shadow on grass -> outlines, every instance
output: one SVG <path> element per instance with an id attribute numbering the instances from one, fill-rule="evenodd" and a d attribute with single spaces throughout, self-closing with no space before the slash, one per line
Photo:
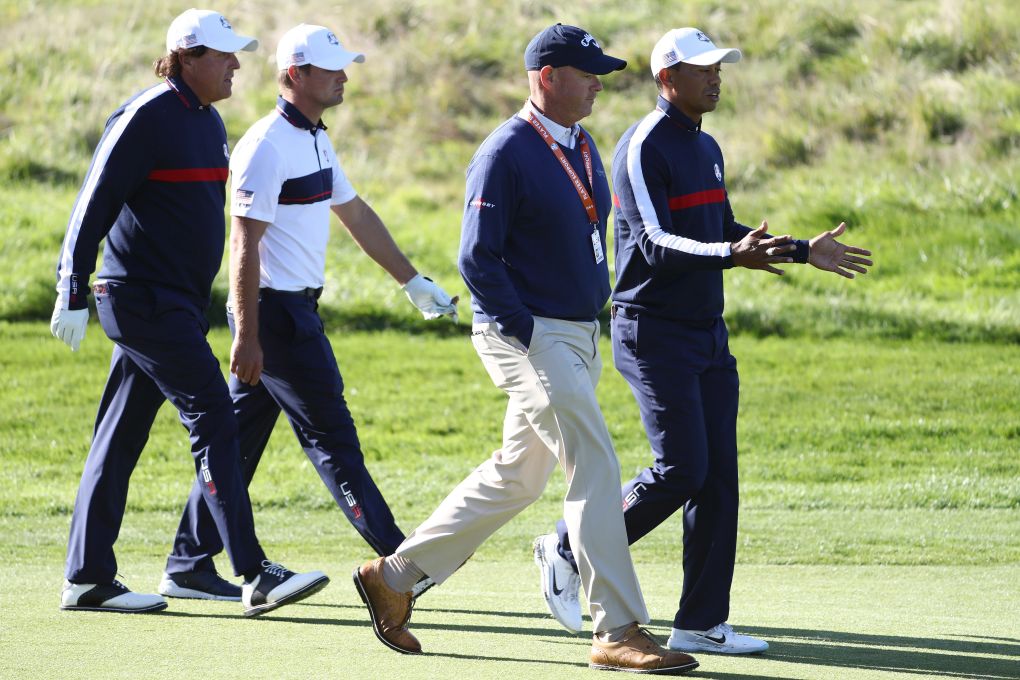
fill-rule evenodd
<path id="1" fill-rule="evenodd" d="M 760 659 L 825 667 L 883 671 L 947 677 L 963 677 L 981 680 L 1020 679 L 1020 640 L 964 635 L 948 637 L 915 637 L 790 628 L 736 626 L 739 631 L 768 640 L 771 648 Z M 652 625 L 670 628 L 673 621 L 655 620 Z M 743 676 L 713 675 L 713 677 L 739 678 Z M 983 655 L 994 655 L 1013 658 L 987 658 Z"/>
<path id="2" fill-rule="evenodd" d="M 419 623 L 412 626 L 415 631 L 426 630 L 440 630 L 450 632 L 457 631 L 461 632 L 495 634 L 505 633 L 519 635 L 548 635 L 551 631 L 530 628 Z M 549 664 L 573 667 L 587 667 L 586 663 L 575 662 L 552 659 L 539 659 L 490 656 L 426 651 L 422 656 L 429 657 L 437 657 L 475 661 L 485 661 L 539 664 L 544 666 Z M 338 626 L 362 628 L 368 628 L 370 625 L 367 619 L 340 619 L 310 618 L 271 615 L 263 617 L 257 617 L 257 621 L 264 624 L 279 623 Z M 212 614 L 164 611 L 156 615 L 189 618 L 216 618 L 223 619 L 244 618 L 239 614 Z M 488 615 L 493 612 L 480 612 Z"/>
<path id="3" fill-rule="evenodd" d="M 428 630 L 457 631 L 475 633 L 503 633 L 517 635 L 564 638 L 573 638 L 559 627 L 538 628 L 532 627 L 415 622 L 410 626 L 414 631 Z M 251 619 L 259 622 L 356 627 L 364 627 L 371 626 L 367 617 L 357 619 L 283 616 L 266 612 L 266 615 Z M 154 615 L 189 618 L 238 619 L 247 618 L 240 614 L 214 614 L 176 611 L 164 611 Z M 365 611 L 364 607 L 343 605 L 334 605 L 338 608 Z M 295 604 L 290 607 L 329 606 L 333 605 L 305 605 Z M 447 610 L 457 614 L 472 613 L 458 610 Z M 490 615 L 495 613 L 486 611 L 476 613 Z"/>
<path id="4" fill-rule="evenodd" d="M 500 617 L 517 618 L 522 618 L 544 620 L 551 623 L 552 619 L 549 614 L 534 612 L 525 612 L 482 610 L 436 608 L 416 604 L 413 610 L 417 613 L 441 613 Z M 302 606 L 317 607 L 324 607 L 346 609 L 355 609 L 364 610 L 364 606 L 341 604 L 306 603 Z"/>

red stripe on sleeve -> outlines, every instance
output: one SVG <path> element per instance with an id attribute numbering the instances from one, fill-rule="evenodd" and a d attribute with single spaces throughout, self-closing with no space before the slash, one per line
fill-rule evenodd
<path id="1" fill-rule="evenodd" d="M 714 203 L 721 203 L 725 201 L 726 193 L 725 189 L 713 189 L 669 198 L 669 210 L 675 211 L 702 205 Z"/>
<path id="2" fill-rule="evenodd" d="M 197 168 L 175 169 L 160 169 L 151 171 L 147 178 L 151 181 L 168 182 L 210 182 L 215 181 L 226 182 L 229 172 L 227 167 L 220 168 Z"/>

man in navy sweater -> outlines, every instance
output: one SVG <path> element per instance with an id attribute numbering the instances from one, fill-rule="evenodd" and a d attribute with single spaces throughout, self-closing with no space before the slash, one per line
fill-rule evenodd
<path id="1" fill-rule="evenodd" d="M 557 463 L 564 469 L 568 485 L 564 511 L 595 625 L 589 665 L 601 669 L 680 674 L 698 666 L 689 655 L 665 651 L 639 624 L 649 620 L 629 553 L 622 512 L 618 501 L 620 468 L 594 393 L 600 372 L 598 315 L 610 293 L 604 244 L 611 197 L 600 157 L 591 137 L 576 123 L 590 114 L 601 85 L 599 76 L 625 67 L 624 61 L 605 55 L 594 37 L 581 29 L 557 24 L 537 34 L 524 53 L 531 95 L 521 111 L 497 128 L 480 147 L 469 164 L 459 261 L 461 273 L 473 296 L 473 344 L 493 382 L 509 395 L 501 447 L 456 487 L 434 513 L 389 556 L 367 562 L 353 574 L 356 585 L 369 610 L 377 637 L 388 646 L 403 653 L 420 653 L 421 646 L 408 629 L 413 584 L 426 575 L 441 584 L 473 554 L 483 541 L 540 496 Z"/>
<path id="2" fill-rule="evenodd" d="M 248 617 L 304 598 L 325 586 L 329 579 L 320 572 L 297 574 L 267 559 L 255 534 L 250 502 L 239 464 L 237 422 L 218 361 L 205 339 L 212 281 L 220 265 L 225 237 L 223 207 L 229 155 L 224 125 L 211 103 L 231 96 L 233 72 L 241 66 L 233 52 L 257 48 L 256 40 L 235 34 L 226 19 L 218 12 L 190 9 L 176 18 L 167 32 L 167 55 L 156 62 L 156 73 L 166 79 L 129 100 L 110 117 L 69 221 L 57 270 L 57 299 L 51 323 L 52 333 L 77 351 L 88 321 L 87 292 L 100 241 L 106 238 L 103 265 L 93 289 L 100 323 L 115 347 L 72 517 L 61 609 L 127 612 L 159 611 L 167 606 L 162 596 L 133 593 L 117 580 L 117 563 L 113 549 L 125 511 L 129 480 L 160 406 L 169 399 L 189 432 L 197 477 L 206 503 L 237 573 L 245 577 L 241 598 Z M 213 572 L 206 581 L 229 586 Z"/>
<path id="3" fill-rule="evenodd" d="M 684 506 L 684 586 L 668 646 L 675 650 L 749 654 L 767 649 L 767 642 L 734 632 L 727 622 L 736 547 L 738 498 L 736 427 L 738 396 L 736 361 L 729 351 L 723 312 L 723 269 L 740 266 L 782 275 L 776 264 L 804 262 L 851 279 L 871 265 L 868 251 L 838 243 L 844 223 L 807 241 L 794 241 L 788 236 L 770 237 L 765 221 L 755 230 L 735 222 L 725 188 L 723 156 L 716 141 L 701 129 L 702 115 L 715 109 L 720 98 L 720 63 L 740 60 L 739 49 L 718 49 L 701 30 L 686 28 L 668 31 L 652 50 L 651 69 L 660 91 L 656 109 L 630 128 L 617 144 L 613 165 L 616 200 L 616 286 L 613 293 L 612 335 L 615 365 L 633 389 L 655 461 L 623 487 L 623 501 L 628 538 L 632 544 Z M 571 537 L 561 522 L 556 533 L 536 539 L 536 557 L 542 568 L 568 583 L 577 557 Z M 567 628 L 580 628 L 580 612 L 569 588 L 560 593 L 544 590 L 551 612 Z"/>

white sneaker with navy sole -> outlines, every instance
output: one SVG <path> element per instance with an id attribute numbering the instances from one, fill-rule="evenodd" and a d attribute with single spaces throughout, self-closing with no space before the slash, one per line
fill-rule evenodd
<path id="1" fill-rule="evenodd" d="M 287 569 L 282 565 L 263 559 L 260 573 L 250 582 L 245 582 L 242 588 L 241 601 L 245 608 L 244 615 L 249 617 L 257 616 L 282 606 L 302 600 L 324 588 L 329 583 L 329 579 L 321 570 L 304 573 L 296 573 Z"/>
<path id="2" fill-rule="evenodd" d="M 104 611 L 122 613 L 149 613 L 164 610 L 167 606 L 166 601 L 158 595 L 137 593 L 131 591 L 119 581 L 115 580 L 107 584 L 77 584 L 66 581 L 61 594 L 61 610 Z"/>
<path id="3" fill-rule="evenodd" d="M 686 652 L 702 652 L 728 654 L 749 654 L 765 652 L 769 647 L 767 642 L 748 635 L 736 633 L 728 623 L 724 622 L 705 631 L 687 630 L 673 628 L 667 643 L 669 649 Z"/>
<path id="4" fill-rule="evenodd" d="M 536 537 L 533 546 L 534 561 L 540 570 L 542 592 L 550 612 L 563 627 L 572 632 L 580 632 L 582 628 L 582 616 L 579 598 L 580 578 L 568 561 L 560 555 L 558 550 L 559 540 L 555 533 Z"/>

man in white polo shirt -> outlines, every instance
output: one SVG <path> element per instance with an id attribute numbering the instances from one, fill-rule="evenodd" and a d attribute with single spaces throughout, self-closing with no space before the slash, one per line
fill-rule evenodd
<path id="1" fill-rule="evenodd" d="M 449 315 L 456 322 L 456 303 L 440 287 L 417 272 L 395 243 L 378 215 L 359 197 L 341 169 L 321 118 L 323 111 L 342 103 L 347 65 L 364 62 L 364 55 L 345 50 L 332 32 L 325 27 L 302 24 L 285 33 L 277 49 L 279 93 L 276 110 L 253 125 L 236 145 L 230 165 L 232 176 L 230 262 L 231 305 L 227 317 L 234 337 L 230 359 L 230 387 L 241 435 L 240 449 L 246 481 L 250 482 L 282 408 L 302 446 L 348 520 L 379 555 L 391 554 L 405 538 L 364 464 L 356 429 L 343 395 L 343 381 L 316 307 L 324 283 L 330 212 L 335 212 L 361 248 L 397 281 L 427 320 Z M 224 599 L 222 592 L 208 593 L 192 575 L 213 570 L 212 556 L 223 548 L 197 485 L 189 498 L 160 591 L 171 596 Z"/>

